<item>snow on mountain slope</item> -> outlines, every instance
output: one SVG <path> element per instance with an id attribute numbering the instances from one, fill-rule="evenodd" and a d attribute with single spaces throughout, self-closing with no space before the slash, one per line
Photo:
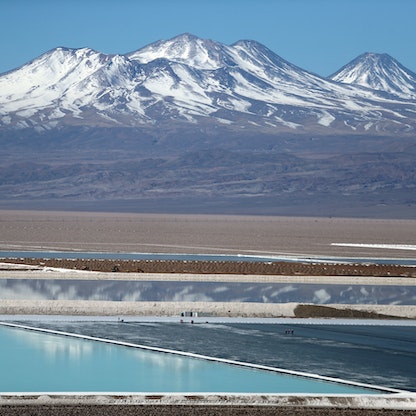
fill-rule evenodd
<path id="1" fill-rule="evenodd" d="M 185 64 L 194 68 L 207 70 L 219 68 L 228 65 L 233 65 L 233 62 L 228 60 L 228 53 L 229 47 L 220 43 L 211 40 L 201 39 L 193 35 L 187 33 L 175 37 L 169 40 L 162 40 L 151 44 L 137 51 L 127 54 L 130 59 L 144 64 L 162 58 L 166 59 L 173 62 Z"/>
<path id="2" fill-rule="evenodd" d="M 335 81 L 348 84 L 357 85 L 376 90 L 384 91 L 401 97 L 407 99 L 416 99 L 416 74 L 404 67 L 396 60 L 387 54 L 366 53 L 359 56 L 338 71 L 329 78 Z"/>
<path id="3" fill-rule="evenodd" d="M 0 77 L 0 89 L 2 98 L 2 104 L 8 103 L 7 111 L 24 111 L 26 115 L 33 114 L 36 108 L 47 107 L 64 98 L 68 86 L 78 84 L 88 77 L 107 62 L 109 58 L 90 49 L 76 49 L 58 48 L 52 51 L 48 52 L 17 70 Z"/>
<path id="4" fill-rule="evenodd" d="M 123 106 L 119 104 L 126 102 L 126 96 L 135 86 L 132 81 L 136 71 L 135 66 L 126 57 L 118 55 L 112 56 L 99 53 L 87 48 L 79 49 L 58 48 L 45 54 L 17 70 L 6 74 L 0 78 L 0 114 L 22 118 L 23 128 L 30 120 L 33 125 L 40 125 L 47 127 L 49 122 L 53 128 L 55 121 L 65 117 L 85 118 L 85 110 L 102 111 L 119 112 Z M 140 107 L 136 107 L 134 111 L 140 113 Z"/>
<path id="5" fill-rule="evenodd" d="M 157 42 L 127 56 L 131 59 L 145 65 L 162 59 L 176 64 L 175 69 L 182 65 L 198 70 L 199 82 L 205 87 L 209 85 L 209 93 L 227 93 L 232 94 L 236 92 L 247 99 L 264 101 L 274 104 L 302 105 L 309 101 L 308 107 L 313 105 L 313 98 L 318 98 L 314 103 L 319 106 L 323 105 L 316 93 L 351 95 L 350 90 L 342 87 L 338 88 L 334 84 L 322 78 L 307 72 L 286 61 L 264 46 L 254 41 L 243 40 L 228 46 L 209 40 L 203 40 L 185 33 L 170 40 Z M 182 83 L 187 83 L 188 77 L 178 77 Z"/>
<path id="6" fill-rule="evenodd" d="M 209 40 L 203 40 L 187 33 L 169 40 L 157 42 L 128 55 L 130 59 L 145 64 L 162 59 L 199 70 L 198 81 L 206 92 L 205 96 L 211 97 L 213 107 L 221 107 L 249 113 L 253 107 L 262 108 L 260 112 L 272 118 L 268 121 L 282 121 L 278 114 L 283 106 L 305 107 L 309 111 L 314 111 L 310 115 L 322 125 L 329 125 L 337 118 L 327 113 L 335 110 L 347 112 L 357 110 L 366 118 L 372 112 L 379 112 L 368 100 L 379 101 L 380 95 L 352 89 L 307 72 L 286 61 L 258 42 L 246 40 L 239 41 L 230 46 Z M 178 76 L 182 83 L 175 83 L 176 90 L 169 90 L 173 97 L 177 97 L 180 84 L 187 84 L 188 77 Z"/>
<path id="7" fill-rule="evenodd" d="M 415 123 L 414 117 L 415 103 L 384 96 L 375 90 L 323 78 L 303 70 L 286 61 L 258 42 L 243 40 L 229 46 L 210 40 L 200 39 L 188 33 L 169 40 L 156 42 L 137 51 L 124 55 L 105 55 L 87 48 L 79 49 L 58 48 L 43 55 L 19 69 L 0 76 L 0 126 L 52 128 L 61 123 L 94 126 L 139 126 L 169 120 L 178 120 L 195 123 L 200 117 L 209 118 L 209 122 L 225 122 L 247 127 L 257 125 L 273 128 L 281 126 L 297 129 L 307 124 L 326 127 L 335 126 L 350 129 L 397 129 L 412 129 Z M 395 77 L 395 87 L 406 79 Z M 396 66 L 391 64 L 388 68 L 397 73 Z"/>

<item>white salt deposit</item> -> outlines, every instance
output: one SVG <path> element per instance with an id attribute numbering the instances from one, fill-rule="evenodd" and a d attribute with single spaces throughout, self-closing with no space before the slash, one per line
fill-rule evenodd
<path id="1" fill-rule="evenodd" d="M 359 243 L 331 243 L 332 246 L 352 247 L 363 248 L 375 248 L 399 250 L 416 250 L 416 245 L 404 244 L 379 244 Z"/>

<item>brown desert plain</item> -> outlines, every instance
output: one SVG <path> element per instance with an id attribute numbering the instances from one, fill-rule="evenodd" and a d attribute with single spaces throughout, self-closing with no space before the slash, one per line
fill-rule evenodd
<path id="1" fill-rule="evenodd" d="M 249 216 L 133 214 L 74 212 L 10 211 L 0 211 L 0 250 L 60 250 L 167 253 L 246 254 L 284 255 L 299 255 L 414 258 L 414 251 L 404 250 L 390 250 L 383 248 L 359 248 L 331 245 L 335 243 L 415 245 L 416 220 L 324 218 Z"/>

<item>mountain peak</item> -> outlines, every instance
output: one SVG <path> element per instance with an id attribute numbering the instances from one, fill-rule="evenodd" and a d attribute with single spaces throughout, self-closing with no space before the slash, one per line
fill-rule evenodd
<path id="1" fill-rule="evenodd" d="M 227 51 L 228 47 L 218 42 L 208 39 L 203 39 L 189 33 L 185 33 L 167 40 L 160 40 L 134 52 L 127 55 L 129 59 L 137 61 L 143 64 L 148 63 L 156 59 L 163 58 L 173 62 L 189 65 L 199 69 L 216 69 L 226 65 L 227 57 Z"/>
<path id="2" fill-rule="evenodd" d="M 392 60 L 395 58 L 392 58 L 389 54 L 385 53 L 365 52 L 364 53 L 358 56 L 357 59 L 366 60 L 371 60 L 375 62 Z"/>
<path id="3" fill-rule="evenodd" d="M 391 68 L 395 66 L 401 66 L 401 64 L 387 53 L 383 53 L 365 52 L 354 59 L 351 63 L 355 62 L 365 66 L 369 69 L 376 70 L 381 67 L 384 68 Z"/>
<path id="4" fill-rule="evenodd" d="M 180 34 L 170 39 L 175 40 L 191 41 L 195 41 L 200 39 L 199 37 L 191 33 L 187 32 Z"/>
<path id="5" fill-rule="evenodd" d="M 59 56 L 57 55 L 64 56 L 68 56 L 87 57 L 91 55 L 100 54 L 100 53 L 93 49 L 86 47 L 77 48 L 73 48 L 61 46 L 60 46 L 46 52 L 39 57 L 40 58 L 46 56 Z"/>
<path id="6" fill-rule="evenodd" d="M 382 91 L 399 96 L 403 98 L 416 98 L 416 74 L 406 68 L 389 55 L 385 53 L 381 54 L 369 52 L 360 55 L 329 77 L 333 81 L 362 86 L 368 88 Z"/>

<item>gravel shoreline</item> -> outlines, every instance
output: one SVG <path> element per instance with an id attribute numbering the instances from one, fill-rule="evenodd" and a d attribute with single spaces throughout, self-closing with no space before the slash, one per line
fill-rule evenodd
<path id="1" fill-rule="evenodd" d="M 0 396 L 0 409 L 2 415 L 13 416 L 21 415 L 44 416 L 88 415 L 129 416 L 138 415 L 142 416 L 169 415 L 211 416 L 216 415 L 239 416 L 245 415 L 266 416 L 279 415 L 292 416 L 300 415 L 317 416 L 331 416 L 335 415 L 352 416 L 366 415 L 371 416 L 394 416 L 411 415 L 416 413 L 416 400 L 413 394 L 349 395 L 345 396 L 305 395 L 240 395 L 214 394 L 210 395 L 200 394 L 161 394 L 146 395 L 104 395 L 89 395 L 71 394 L 63 396 L 58 395 Z"/>
<path id="2" fill-rule="evenodd" d="M 209 406 L 203 405 L 87 405 L 80 404 L 76 405 L 0 405 L 0 409 L 3 416 L 20 416 L 24 415 L 37 416 L 72 416 L 76 415 L 95 416 L 137 416 L 135 415 L 146 416 L 164 415 L 171 416 L 212 416 L 216 415 L 227 416 L 295 416 L 303 415 L 314 416 L 361 416 L 365 414 L 367 416 L 403 416 L 405 411 L 408 416 L 416 412 L 411 410 L 391 409 L 354 409 L 334 407 L 335 408 L 306 407 L 292 406 L 294 407 L 260 406 L 224 405 L 213 405 Z"/>
<path id="3" fill-rule="evenodd" d="M 241 261 L 237 262 L 223 261 L 191 261 L 169 260 L 114 260 L 82 259 L 48 259 L 26 258 L 0 258 L 1 263 L 17 264 L 33 266 L 60 268 L 71 270 L 96 271 L 102 272 L 143 273 L 197 274 L 226 274 L 249 275 L 282 275 L 305 276 L 346 276 L 401 277 L 416 278 L 416 268 L 408 266 L 377 264 L 345 264 L 281 262 L 249 262 Z"/>

